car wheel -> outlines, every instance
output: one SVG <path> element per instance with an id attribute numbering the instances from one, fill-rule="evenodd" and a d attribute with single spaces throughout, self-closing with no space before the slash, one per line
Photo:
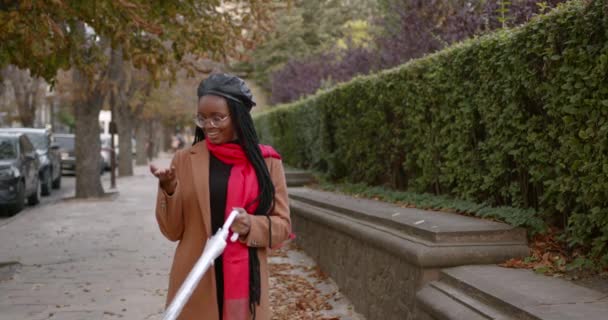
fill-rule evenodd
<path id="1" fill-rule="evenodd" d="M 52 186 L 52 178 L 50 170 L 46 170 L 43 172 L 41 184 L 42 184 L 41 192 L 42 196 L 49 196 L 51 192 Z"/>
<path id="2" fill-rule="evenodd" d="M 16 202 L 12 205 L 8 207 L 8 212 L 9 216 L 12 216 L 16 214 L 22 210 L 24 206 L 25 202 L 25 189 L 24 182 L 20 180 L 17 184 L 17 191 Z"/>
<path id="3" fill-rule="evenodd" d="M 40 201 L 41 188 L 41 184 L 39 180 L 37 183 L 36 190 L 33 194 L 28 197 L 28 204 L 31 205 L 35 205 L 39 203 Z"/>
<path id="4" fill-rule="evenodd" d="M 60 172 L 60 173 L 56 179 L 54 180 L 53 181 L 52 187 L 55 189 L 59 189 L 61 188 L 61 184 L 62 172 Z"/>

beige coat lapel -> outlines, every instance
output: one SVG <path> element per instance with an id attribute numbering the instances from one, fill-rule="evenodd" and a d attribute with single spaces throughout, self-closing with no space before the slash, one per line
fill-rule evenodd
<path id="1" fill-rule="evenodd" d="M 190 149 L 190 157 L 192 170 L 192 174 L 199 207 L 203 220 L 205 229 L 208 235 L 211 236 L 210 206 L 209 183 L 209 153 L 204 142 L 198 143 Z"/>

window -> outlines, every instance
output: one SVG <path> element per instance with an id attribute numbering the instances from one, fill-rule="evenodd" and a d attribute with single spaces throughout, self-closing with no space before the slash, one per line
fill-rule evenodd
<path id="1" fill-rule="evenodd" d="M 55 139 L 56 143 L 60 146 L 60 148 L 66 151 L 73 151 L 74 149 L 74 137 L 62 136 L 56 136 Z"/>
<path id="2" fill-rule="evenodd" d="M 22 137 L 20 140 L 21 149 L 23 154 L 29 154 L 33 152 L 34 152 L 34 148 L 31 143 L 30 140 L 26 137 Z"/>
<path id="3" fill-rule="evenodd" d="M 41 150 L 47 150 L 49 147 L 49 140 L 48 136 L 44 133 L 28 133 L 26 134 L 36 149 Z"/>
<path id="4" fill-rule="evenodd" d="M 11 138 L 0 138 L 0 160 L 8 160 L 17 158 L 17 153 L 15 139 Z"/>

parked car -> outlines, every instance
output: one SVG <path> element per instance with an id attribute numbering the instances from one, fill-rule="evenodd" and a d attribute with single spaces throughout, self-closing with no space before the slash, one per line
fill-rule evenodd
<path id="1" fill-rule="evenodd" d="M 61 168 L 62 174 L 76 174 L 76 169 L 77 161 L 75 153 L 75 134 L 55 134 L 55 140 L 59 148 L 60 155 L 61 159 Z M 102 156 L 99 163 L 100 173 L 104 174 L 103 173 L 104 169 L 104 165 L 103 156 Z"/>
<path id="2" fill-rule="evenodd" d="M 3 214 L 14 215 L 23 209 L 26 197 L 29 205 L 34 205 L 39 203 L 41 187 L 39 177 L 40 160 L 35 148 L 25 134 L 15 133 L 0 133 L 0 212 Z"/>
<path id="3" fill-rule="evenodd" d="M 42 187 L 41 192 L 42 196 L 47 196 L 51 194 L 51 189 L 59 189 L 61 185 L 61 162 L 58 145 L 54 143 L 52 133 L 47 129 L 23 128 L 1 128 L 0 132 L 14 132 L 26 134 L 29 139 L 35 148 L 40 160 L 40 169 L 39 173 Z"/>

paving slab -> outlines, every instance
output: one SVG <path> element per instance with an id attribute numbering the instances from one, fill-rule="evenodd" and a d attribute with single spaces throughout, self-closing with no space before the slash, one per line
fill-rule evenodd
<path id="1" fill-rule="evenodd" d="M 148 173 L 147 167 L 136 167 L 134 176 L 117 179 L 118 195 L 102 199 L 58 201 L 28 209 L 0 225 L 0 262 L 19 262 L 9 268 L 0 266 L 0 320 L 30 320 L 49 319 L 72 320 L 138 319 L 155 320 L 161 319 L 167 290 L 169 270 L 176 244 L 165 239 L 159 231 L 154 215 L 157 180 Z M 358 319 L 353 316 L 353 307 L 344 299 L 338 299 L 332 308 L 319 313 L 321 318 L 314 318 L 314 310 L 303 310 L 300 319 L 323 319 L 327 314 L 327 319 Z M 289 265 L 294 270 L 307 270 L 313 262 L 306 259 L 303 253 L 291 252 L 287 246 L 279 263 Z M 339 295 L 336 288 L 326 289 L 314 278 L 283 276 L 274 279 L 276 288 L 284 287 L 290 279 L 310 281 L 310 286 L 323 294 Z M 168 166 L 170 158 L 166 156 L 156 162 L 162 166 Z M 295 298 L 293 306 L 297 306 L 298 299 L 287 294 L 286 299 Z M 273 318 L 277 320 L 298 318 Z"/>
<path id="2" fill-rule="evenodd" d="M 320 270 L 314 260 L 292 242 L 288 242 L 285 246 L 272 252 L 269 259 L 269 264 L 271 273 L 270 284 L 273 289 L 270 293 L 271 307 L 274 315 L 273 320 L 319 319 L 364 320 L 363 316 L 356 312 L 352 304 L 339 290 L 337 284 Z"/>

